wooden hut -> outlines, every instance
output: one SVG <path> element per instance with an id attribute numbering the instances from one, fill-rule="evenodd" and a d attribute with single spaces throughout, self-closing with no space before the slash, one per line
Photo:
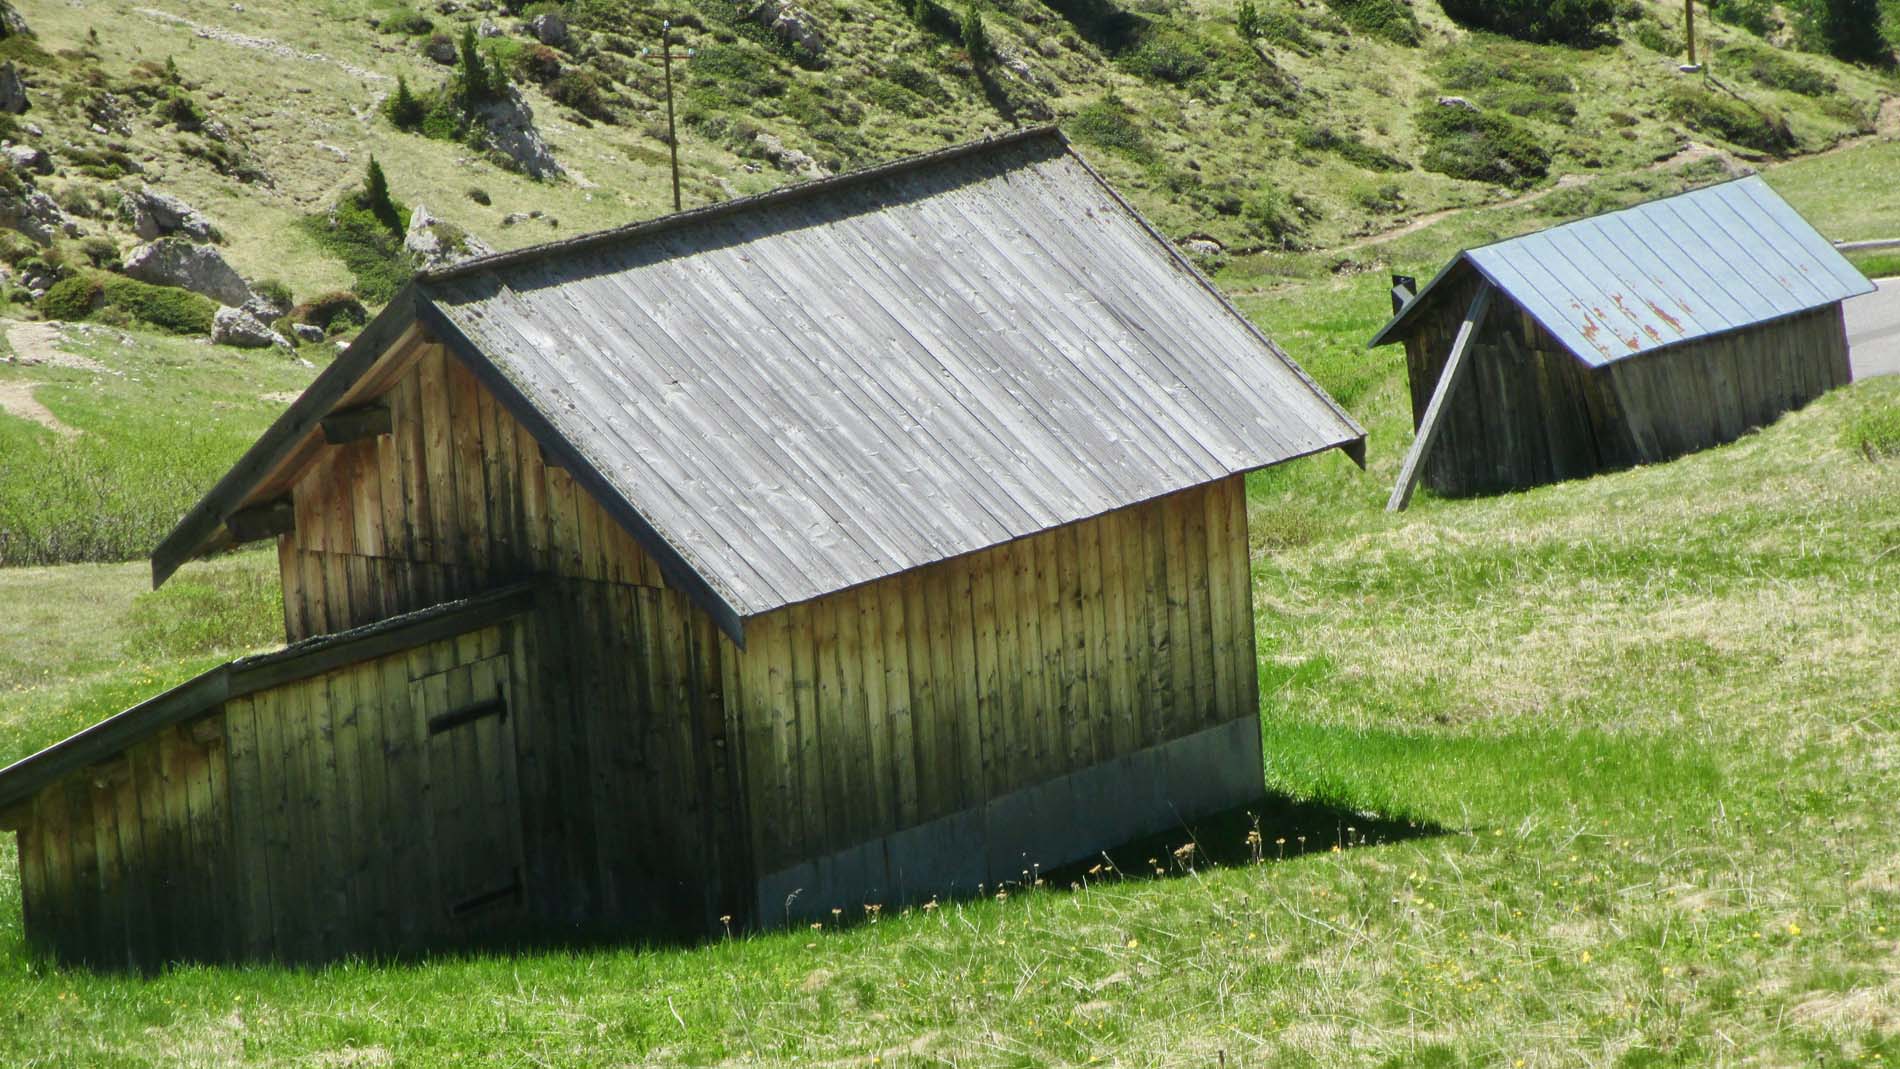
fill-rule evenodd
<path id="1" fill-rule="evenodd" d="M 1337 446 L 1362 461 L 1362 430 L 1050 131 L 1042 129 L 427 274 L 402 293 L 181 522 L 152 558 L 157 583 L 189 559 L 262 538 L 277 543 L 289 649 L 224 666 L 0 772 L 0 814 L 19 834 L 27 936 L 67 960 L 147 966 L 178 959 L 316 960 L 554 933 L 695 933 L 974 891 L 1258 796 L 1262 786 L 1244 473 Z"/>
<path id="2" fill-rule="evenodd" d="M 1403 340 L 1417 436 L 1391 503 L 1402 508 L 1418 476 L 1437 493 L 1455 495 L 1518 489 L 1669 458 L 1729 441 L 1849 380 L 1848 350 L 1840 302 L 1873 286 L 1758 177 L 1751 176 L 1465 251 L 1414 297 L 1402 283 L 1394 288 L 1395 316 L 1372 340 L 1373 347 Z"/>

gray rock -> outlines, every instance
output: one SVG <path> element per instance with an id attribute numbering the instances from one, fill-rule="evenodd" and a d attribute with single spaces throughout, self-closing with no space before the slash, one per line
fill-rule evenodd
<path id="1" fill-rule="evenodd" d="M 1198 257 L 1207 257 L 1216 256 L 1224 252 L 1224 247 L 1219 241 L 1205 237 L 1196 237 L 1184 240 L 1181 244 L 1182 249 L 1191 255 Z"/>
<path id="2" fill-rule="evenodd" d="M 0 112 L 19 114 L 26 112 L 29 107 L 26 87 L 14 63 L 8 61 L 0 66 Z"/>
<path id="3" fill-rule="evenodd" d="M 241 308 L 265 323 L 269 324 L 288 314 L 293 309 L 289 302 L 280 300 L 273 300 L 260 293 L 255 293 Z"/>
<path id="4" fill-rule="evenodd" d="M 138 191 L 126 193 L 121 200 L 121 214 L 142 240 L 150 241 L 169 235 L 180 234 L 197 241 L 219 242 L 223 238 L 216 226 L 200 212 L 185 202 L 148 186 L 143 186 Z"/>
<path id="5" fill-rule="evenodd" d="M 62 232 L 70 236 L 77 232 L 77 227 L 50 196 L 34 188 L 20 193 L 0 192 L 0 227 L 13 229 L 41 245 L 50 244 L 54 237 Z"/>
<path id="6" fill-rule="evenodd" d="M 761 131 L 755 135 L 755 141 L 768 161 L 781 170 L 811 178 L 829 177 L 832 173 L 809 155 L 800 150 L 786 146 L 776 135 Z"/>
<path id="7" fill-rule="evenodd" d="M 493 20 L 485 18 L 478 24 L 477 35 L 482 38 L 489 39 L 503 37 L 505 32 Z"/>
<path id="8" fill-rule="evenodd" d="M 541 44 L 564 49 L 571 41 L 569 30 L 565 21 L 560 15 L 552 13 L 544 13 L 535 16 L 528 25 L 530 32 Z"/>
<path id="9" fill-rule="evenodd" d="M 1437 98 L 1436 103 L 1438 107 L 1450 107 L 1474 112 L 1479 110 L 1477 106 L 1467 99 L 1459 96 L 1442 96 Z"/>
<path id="10" fill-rule="evenodd" d="M 17 172 L 29 172 L 40 175 L 49 175 L 53 173 L 54 168 L 51 156 L 43 150 L 33 146 L 8 144 L 3 150 L 13 170 Z"/>
<path id="11" fill-rule="evenodd" d="M 324 330 L 320 327 L 311 324 L 299 323 L 293 325 L 291 329 L 298 342 L 303 343 L 318 343 L 323 341 L 326 337 Z"/>
<path id="12" fill-rule="evenodd" d="M 429 38 L 425 43 L 422 50 L 424 55 L 433 62 L 446 66 L 453 66 L 458 61 L 458 49 L 453 41 L 442 35 L 436 35 Z"/>
<path id="13" fill-rule="evenodd" d="M 243 306 L 254 297 L 247 284 L 214 248 L 173 237 L 165 238 L 136 247 L 126 258 L 121 271 L 127 276 L 154 284 L 176 286 L 213 298 L 222 304 L 237 307 Z"/>
<path id="14" fill-rule="evenodd" d="M 414 257 L 417 267 L 425 270 L 443 267 L 466 259 L 491 253 L 492 249 L 454 224 L 431 216 L 424 205 L 418 203 L 412 209 L 410 225 L 405 235 L 404 248 Z"/>
<path id="15" fill-rule="evenodd" d="M 211 340 L 215 344 L 244 348 L 264 348 L 274 346 L 291 348 L 290 343 L 245 309 L 234 307 L 223 307 L 215 314 L 211 332 Z"/>
<path id="16" fill-rule="evenodd" d="M 474 113 L 484 126 L 487 146 L 505 157 L 515 169 L 537 179 L 564 177 L 566 172 L 552 154 L 535 125 L 532 110 L 518 89 L 511 85 L 504 94 L 481 103 Z"/>
<path id="17" fill-rule="evenodd" d="M 0 0 L 0 39 L 16 36 L 31 36 L 32 31 L 24 18 L 10 3 Z"/>
<path id="18" fill-rule="evenodd" d="M 812 59 L 822 61 L 826 50 L 826 43 L 814 16 L 797 6 L 794 0 L 761 0 L 748 11 L 748 17 L 769 30 L 784 43 L 801 50 Z"/>

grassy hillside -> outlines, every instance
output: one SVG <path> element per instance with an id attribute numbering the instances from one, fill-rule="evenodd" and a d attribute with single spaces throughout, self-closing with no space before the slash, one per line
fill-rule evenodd
<path id="1" fill-rule="evenodd" d="M 1710 76 L 1678 74 L 1679 4 L 1630 0 L 1614 28 L 1619 40 L 1586 49 L 1522 43 L 1457 27 L 1432 2 L 1260 0 L 1258 38 L 1243 38 L 1228 0 L 1166 5 L 1150 0 L 1002 0 L 980 6 L 993 60 L 975 65 L 955 28 L 960 7 L 881 0 L 810 0 L 797 6 L 818 50 L 788 45 L 725 0 L 646 9 L 586 0 L 532 9 L 565 11 L 577 30 L 566 50 L 542 51 L 515 18 L 463 8 L 450 16 L 380 0 L 184 2 L 153 9 L 87 0 L 28 11 L 36 36 L 0 43 L 28 77 L 41 136 L 15 135 L 51 151 L 59 173 L 41 181 L 96 234 L 130 243 L 111 219 L 118 187 L 147 181 L 200 206 L 226 230 L 231 258 L 248 276 L 282 278 L 301 297 L 352 284 L 351 274 L 306 225 L 357 184 L 372 153 L 384 164 L 396 194 L 501 247 L 517 245 L 658 214 L 670 208 L 660 64 L 647 54 L 666 15 L 677 28 L 680 140 L 688 205 L 754 192 L 801 176 L 774 164 L 770 138 L 836 171 L 1030 122 L 1058 120 L 1171 236 L 1213 238 L 1231 250 L 1331 249 L 1439 210 L 1642 171 L 1696 144 L 1758 160 L 1817 151 L 1876 130 L 1892 77 L 1772 46 L 1749 31 L 1719 22 L 1703 26 Z M 426 95 L 452 73 L 423 54 L 485 18 L 507 33 L 480 46 L 516 78 L 569 179 L 532 182 L 469 145 L 398 131 L 380 110 L 399 78 Z M 1435 106 L 1445 95 L 1468 99 L 1480 112 Z M 508 215 L 544 213 L 509 226 Z"/>

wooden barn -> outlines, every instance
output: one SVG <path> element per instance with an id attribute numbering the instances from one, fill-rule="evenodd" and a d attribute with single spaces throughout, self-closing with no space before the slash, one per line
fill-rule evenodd
<path id="1" fill-rule="evenodd" d="M 1363 431 L 1050 130 L 1037 130 L 435 272 L 403 291 L 189 514 L 153 555 L 154 579 L 241 542 L 276 540 L 289 648 L 225 665 L 0 771 L 0 818 L 19 833 L 27 937 L 61 959 L 145 968 L 180 959 L 307 961 L 561 935 L 683 936 L 975 891 L 1259 796 L 1262 780 L 1244 473 L 1336 447 L 1363 461 Z"/>
<path id="2" fill-rule="evenodd" d="M 1665 459 L 1733 440 L 1849 380 L 1848 350 L 1840 302 L 1873 286 L 1756 175 L 1462 252 L 1414 297 L 1401 280 L 1394 290 L 1395 316 L 1372 340 L 1373 347 L 1404 341 L 1417 438 L 1391 503 L 1402 508 L 1419 476 L 1437 493 L 1455 495 L 1512 490 Z"/>

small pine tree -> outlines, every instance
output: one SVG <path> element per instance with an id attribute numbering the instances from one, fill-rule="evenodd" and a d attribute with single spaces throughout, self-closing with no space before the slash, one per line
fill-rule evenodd
<path id="1" fill-rule="evenodd" d="M 1243 39 L 1250 41 L 1261 36 L 1262 28 L 1259 12 L 1253 0 L 1239 0 L 1236 16 L 1237 28 Z"/>
<path id="2" fill-rule="evenodd" d="M 424 106 L 407 85 L 405 77 L 399 74 L 397 89 L 385 105 L 385 114 L 397 128 L 406 130 L 415 128 L 421 124 L 425 114 Z"/>
<path id="3" fill-rule="evenodd" d="M 393 233 L 401 233 L 403 229 L 400 212 L 393 199 L 383 170 L 373 155 L 369 160 L 361 203 L 375 218 Z"/>
<path id="4" fill-rule="evenodd" d="M 493 78 L 489 63 L 478 48 L 474 26 L 464 26 L 459 51 L 458 77 L 464 102 L 471 104 L 487 99 L 492 95 Z"/>
<path id="5" fill-rule="evenodd" d="M 164 75 L 166 82 L 173 85 L 178 85 L 181 80 L 181 75 L 173 57 L 168 55 L 165 62 Z"/>
<path id="6" fill-rule="evenodd" d="M 973 1 L 965 8 L 960 24 L 960 32 L 963 45 L 973 64 L 980 66 L 986 63 L 990 57 L 990 47 L 985 26 L 980 11 Z"/>

